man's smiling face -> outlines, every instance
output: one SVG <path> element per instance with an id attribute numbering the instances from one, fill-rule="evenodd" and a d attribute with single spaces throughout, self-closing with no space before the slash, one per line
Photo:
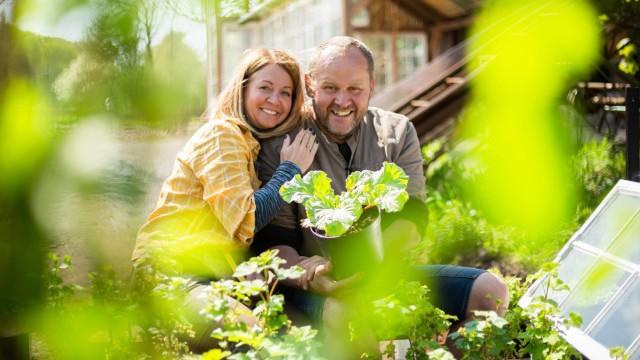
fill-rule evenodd
<path id="1" fill-rule="evenodd" d="M 367 60 L 361 52 L 356 47 L 350 47 L 344 51 L 327 49 L 313 71 L 309 78 L 310 96 L 312 97 L 317 124 L 328 137 L 337 142 L 344 142 L 363 119 L 366 112 L 374 85 L 374 81 L 370 78 Z"/>

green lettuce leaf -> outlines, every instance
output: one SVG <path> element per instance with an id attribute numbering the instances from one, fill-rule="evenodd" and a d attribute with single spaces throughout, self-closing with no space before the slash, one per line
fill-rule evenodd
<path id="1" fill-rule="evenodd" d="M 297 175 L 279 189 L 283 199 L 288 202 L 294 201 L 304 206 L 308 219 L 303 220 L 302 225 L 306 227 L 315 227 L 320 230 L 324 230 L 327 236 L 338 236 L 344 234 L 360 218 L 364 207 L 378 206 L 382 211 L 391 212 L 400 211 L 409 198 L 407 191 L 408 177 L 400 167 L 394 163 L 384 162 L 382 168 L 376 171 L 365 170 L 352 173 L 346 180 L 346 191 L 339 196 L 335 195 L 331 185 L 331 181 L 327 174 L 321 171 L 311 171 L 303 177 Z"/>
<path id="2" fill-rule="evenodd" d="M 374 172 L 366 170 L 352 173 L 347 179 L 346 188 L 365 206 L 378 206 L 381 210 L 389 212 L 396 212 L 402 209 L 408 198 L 408 193 L 405 191 L 408 183 L 408 177 L 400 167 L 394 163 L 384 162 L 382 168 Z"/>
<path id="3" fill-rule="evenodd" d="M 376 184 L 383 184 L 389 187 L 393 187 L 399 189 L 405 190 L 407 186 L 409 178 L 408 177 L 403 170 L 403 169 L 394 163 L 384 162 L 382 168 L 376 172 L 378 177 Z"/>
<path id="4" fill-rule="evenodd" d="M 372 192 L 377 182 L 376 172 L 368 170 L 361 171 L 357 171 L 350 174 L 346 180 L 346 190 L 351 193 L 357 198 L 359 202 L 365 205 L 373 204 Z"/>
<path id="5" fill-rule="evenodd" d="M 335 207 L 325 207 L 312 210 L 314 214 L 314 219 L 309 218 L 315 224 L 318 229 L 325 231 L 325 235 L 330 236 L 339 236 L 347 232 L 353 223 L 359 218 L 362 213 L 362 207 L 361 203 L 347 193 L 343 193 Z"/>
<path id="6" fill-rule="evenodd" d="M 389 187 L 378 196 L 377 196 L 375 200 L 375 204 L 383 211 L 390 212 L 396 212 L 401 210 L 409 199 L 409 195 L 405 190 L 398 188 Z"/>
<path id="7" fill-rule="evenodd" d="M 329 197 L 335 196 L 331 184 L 331 180 L 324 171 L 309 171 L 303 178 L 298 174 L 291 180 L 282 185 L 279 191 L 283 200 L 289 203 L 292 201 L 305 205 L 310 200 L 315 198 L 316 199 L 322 201 Z"/>

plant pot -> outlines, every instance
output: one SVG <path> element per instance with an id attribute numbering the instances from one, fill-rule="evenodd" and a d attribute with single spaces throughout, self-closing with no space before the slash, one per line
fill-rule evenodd
<path id="1" fill-rule="evenodd" d="M 323 235 L 316 229 L 312 228 L 311 231 L 318 240 L 325 257 L 332 261 L 333 269 L 333 277 L 339 280 L 347 277 L 359 272 L 366 272 L 376 268 L 380 264 L 384 258 L 384 248 L 381 227 L 381 219 L 379 209 L 376 207 L 365 210 L 360 218 L 353 226 L 354 230 L 340 236 L 335 237 Z"/>

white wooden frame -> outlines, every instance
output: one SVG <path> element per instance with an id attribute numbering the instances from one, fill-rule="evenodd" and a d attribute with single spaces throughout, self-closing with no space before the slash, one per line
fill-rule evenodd
<path id="1" fill-rule="evenodd" d="M 582 274 L 588 274 L 598 262 L 598 260 L 605 260 L 629 274 L 627 278 L 591 321 L 584 330 L 576 328 L 566 328 L 559 321 L 555 324 L 562 336 L 575 348 L 591 359 L 603 359 L 610 360 L 609 349 L 588 335 L 590 331 L 597 327 L 615 305 L 616 301 L 626 294 L 632 285 L 640 281 L 640 264 L 635 263 L 619 257 L 582 241 L 582 235 L 597 218 L 603 214 L 609 203 L 619 194 L 625 194 L 640 198 L 640 183 L 623 180 L 620 180 L 600 204 L 588 219 L 565 245 L 558 255 L 555 261 L 559 263 L 568 252 L 575 248 L 595 256 L 596 260 Z M 536 292 L 543 284 L 546 279 L 544 276 L 533 284 L 519 302 L 520 307 L 528 306 Z M 632 359 L 637 358 L 640 352 L 640 334 L 635 334 L 635 339 L 626 350 Z M 607 247 L 611 246 L 615 241 L 635 219 L 640 218 L 640 208 L 631 217 L 620 229 L 615 229 L 616 234 L 611 242 Z M 559 304 L 561 309 L 566 310 L 566 306 L 572 298 L 573 291 L 581 285 L 586 279 L 583 275 L 580 280 L 571 291 Z M 638 304 L 640 307 L 640 298 Z"/>

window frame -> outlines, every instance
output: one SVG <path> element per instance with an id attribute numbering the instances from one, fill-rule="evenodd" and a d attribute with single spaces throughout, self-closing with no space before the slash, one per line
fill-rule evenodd
<path id="1" fill-rule="evenodd" d="M 384 31 L 356 31 L 354 35 L 369 45 L 376 56 L 376 75 L 383 75 L 385 79 L 385 83 L 376 82 L 375 92 L 378 93 L 386 88 L 407 78 L 419 68 L 428 63 L 427 48 L 428 50 L 428 38 L 425 33 L 418 31 L 401 31 L 394 34 Z M 401 55 L 398 47 L 398 40 L 403 37 L 415 41 L 426 51 L 418 57 L 418 66 L 407 73 L 404 77 L 400 76 L 400 66 L 401 58 L 409 58 L 411 57 Z M 372 41 L 381 41 L 385 43 L 384 50 L 380 51 L 369 43 Z M 380 56 L 384 59 L 385 66 L 383 67 L 379 60 Z M 395 66 L 396 74 L 392 73 Z"/>
<path id="2" fill-rule="evenodd" d="M 605 359 L 611 359 L 608 348 L 590 336 L 589 332 L 596 328 L 606 317 L 619 299 L 626 295 L 628 291 L 633 291 L 630 286 L 640 284 L 640 265 L 629 260 L 623 259 L 609 252 L 616 239 L 640 217 L 640 208 L 635 211 L 630 218 L 619 230 L 611 242 L 602 249 L 582 241 L 584 232 L 602 215 L 609 204 L 620 194 L 629 195 L 640 198 L 640 183 L 620 179 L 618 182 L 579 229 L 574 234 L 558 254 L 554 262 L 560 264 L 564 257 L 574 248 L 593 256 L 597 259 L 593 263 L 586 267 L 579 280 L 569 293 L 558 305 L 561 310 L 567 310 L 566 305 L 572 299 L 575 292 L 586 280 L 586 275 L 602 260 L 612 263 L 615 267 L 628 273 L 629 275 L 606 303 L 601 308 L 584 330 L 577 328 L 566 328 L 559 319 L 554 319 L 556 327 L 564 339 L 579 351 L 590 358 Z M 531 302 L 537 291 L 544 283 L 547 277 L 545 276 L 533 283 L 519 302 L 520 307 L 527 307 Z M 636 358 L 640 353 L 640 332 L 625 350 L 632 358 Z"/>

